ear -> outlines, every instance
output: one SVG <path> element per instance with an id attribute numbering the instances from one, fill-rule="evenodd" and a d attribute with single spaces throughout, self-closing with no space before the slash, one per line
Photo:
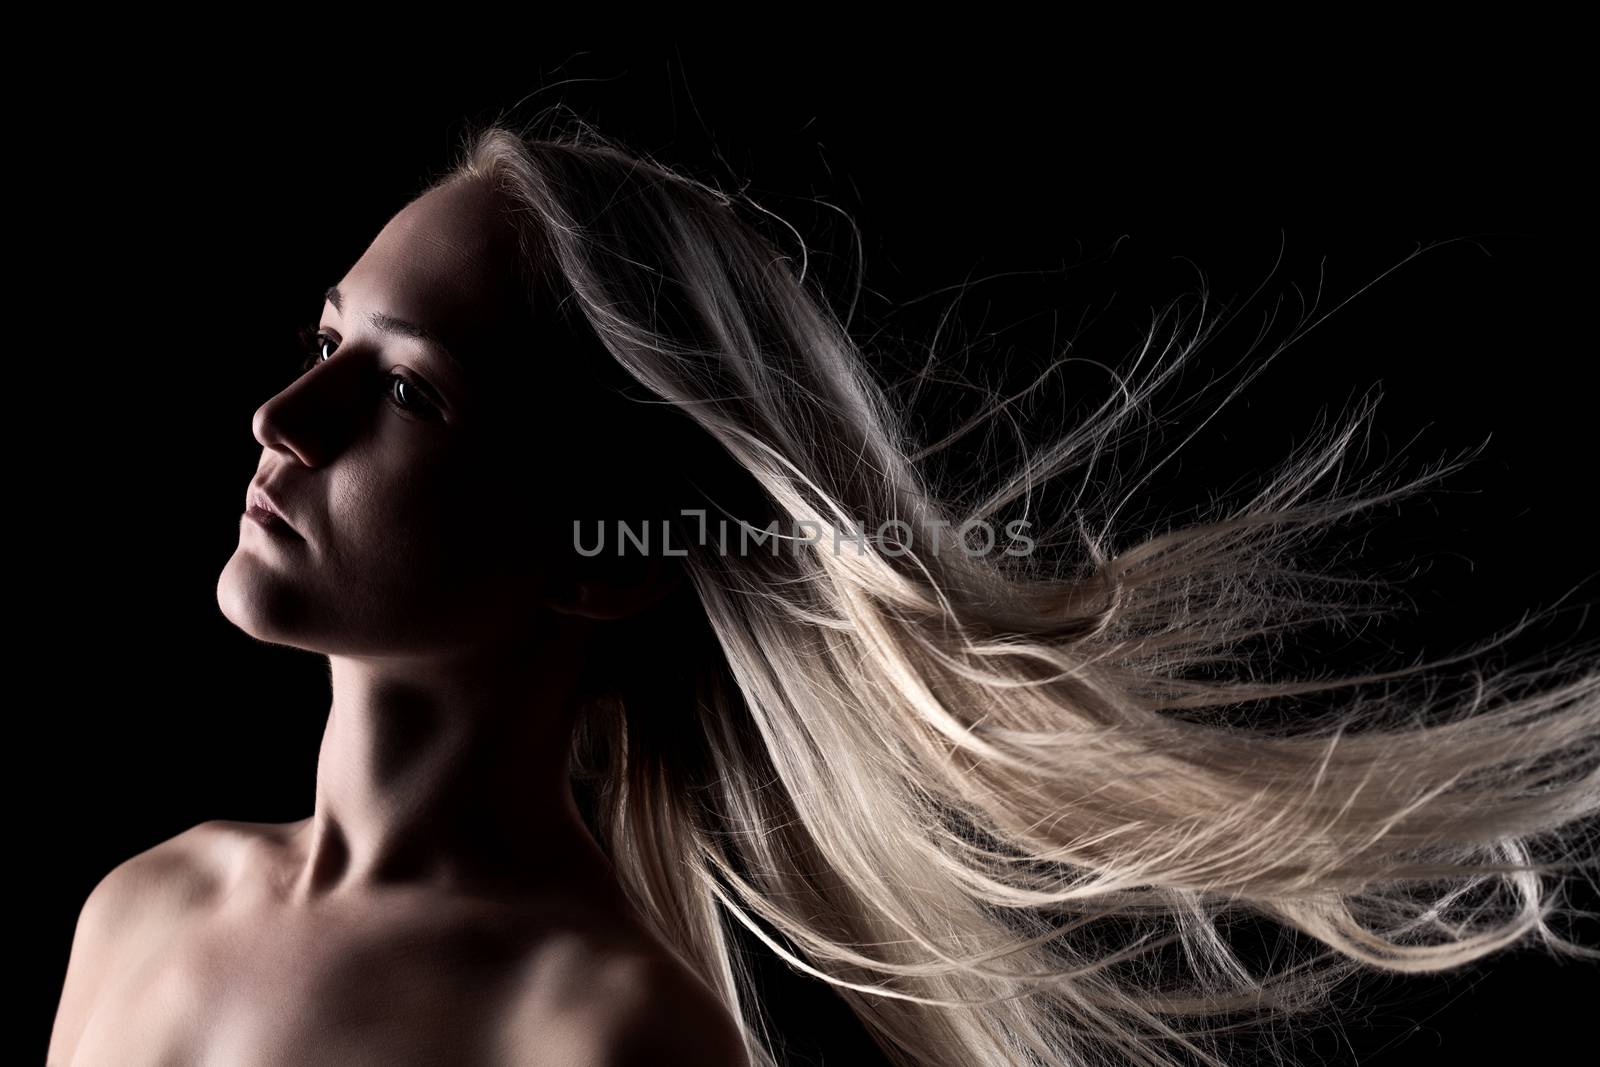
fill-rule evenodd
<path id="1" fill-rule="evenodd" d="M 673 559 L 656 556 L 633 559 L 633 566 L 596 569 L 551 578 L 547 584 L 546 605 L 555 612 L 582 616 L 599 620 L 627 618 L 644 611 L 658 603 L 686 581 L 682 567 Z"/>

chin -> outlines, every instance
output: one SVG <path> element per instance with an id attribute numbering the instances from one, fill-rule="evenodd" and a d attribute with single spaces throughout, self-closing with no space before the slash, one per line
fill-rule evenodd
<path id="1" fill-rule="evenodd" d="M 246 634 L 269 643 L 303 646 L 310 615 L 306 598 L 279 574 L 274 573 L 245 552 L 235 552 L 220 574 L 216 588 L 216 601 L 224 617 Z"/>

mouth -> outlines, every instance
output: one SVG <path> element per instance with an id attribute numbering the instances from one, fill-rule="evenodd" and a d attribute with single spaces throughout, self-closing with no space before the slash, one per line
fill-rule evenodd
<path id="1" fill-rule="evenodd" d="M 305 539 L 285 516 L 283 508 L 277 504 L 265 490 L 252 484 L 247 496 L 245 516 L 269 531 L 285 537 L 301 540 Z"/>

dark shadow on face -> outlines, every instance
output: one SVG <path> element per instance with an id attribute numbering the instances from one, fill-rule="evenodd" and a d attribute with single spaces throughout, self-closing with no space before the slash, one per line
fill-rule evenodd
<path id="1" fill-rule="evenodd" d="M 504 202 L 486 183 L 469 180 L 433 189 L 398 212 L 338 284 L 321 317 L 323 358 L 256 411 L 252 430 L 264 448 L 255 479 L 285 512 L 298 538 L 242 518 L 239 545 L 220 575 L 216 598 L 227 619 L 261 640 L 332 654 L 383 656 L 433 653 L 528 633 L 559 622 L 555 612 L 535 609 L 567 591 L 561 548 L 571 537 L 561 495 L 584 457 L 574 444 L 592 429 L 574 424 L 574 412 L 588 409 L 572 393 L 574 349 L 536 328 L 519 280 L 515 233 L 504 217 Z M 396 320 L 425 327 L 433 341 L 392 325 Z"/>

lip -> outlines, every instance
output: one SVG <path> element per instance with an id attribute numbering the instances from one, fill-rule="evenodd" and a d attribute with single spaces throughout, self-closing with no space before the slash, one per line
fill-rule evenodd
<path id="1" fill-rule="evenodd" d="M 285 510 L 264 487 L 252 483 L 247 494 L 245 516 L 268 529 L 303 540 L 303 536 L 287 517 Z"/>

